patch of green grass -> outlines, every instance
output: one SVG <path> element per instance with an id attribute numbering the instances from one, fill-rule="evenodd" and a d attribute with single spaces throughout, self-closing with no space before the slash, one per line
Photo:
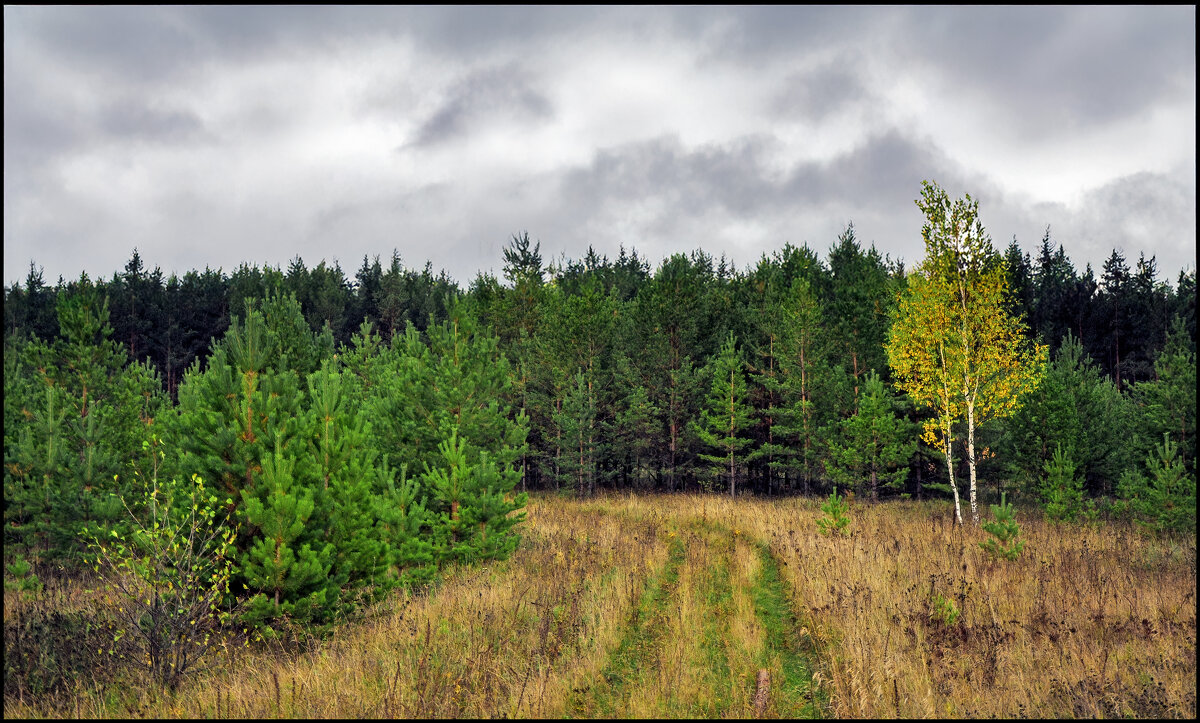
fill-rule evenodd
<path id="1" fill-rule="evenodd" d="M 802 627 L 789 602 L 786 588 L 775 559 L 766 545 L 759 545 L 760 567 L 751 591 L 756 613 L 765 631 L 766 643 L 763 653 L 762 666 L 769 668 L 771 661 L 778 657 L 781 665 L 783 680 L 773 684 L 771 691 L 777 715 L 783 718 L 818 718 L 828 707 L 828 695 L 813 684 L 812 675 L 816 661 L 816 652 L 801 633 Z"/>
<path id="2" fill-rule="evenodd" d="M 736 693 L 730 666 L 730 623 L 733 613 L 733 592 L 730 569 L 732 546 L 728 539 L 729 531 L 709 523 L 696 523 L 690 526 L 705 535 L 706 543 L 712 547 L 711 566 L 695 588 L 695 597 L 700 614 L 698 650 L 700 657 L 696 662 L 701 668 L 707 695 L 697 700 L 668 699 L 668 713 L 673 717 L 692 717 L 717 718 L 724 717 L 734 702 Z"/>
<path id="3" fill-rule="evenodd" d="M 659 645 L 666 628 L 662 620 L 666 614 L 666 603 L 678 585 L 680 568 L 686 557 L 686 548 L 682 538 L 674 537 L 669 544 L 667 562 L 655 580 L 648 585 L 636 607 L 625 635 L 612 653 L 598 681 L 585 689 L 577 689 L 569 696 L 567 710 L 571 717 L 612 717 L 617 713 L 621 703 L 627 699 L 630 687 L 638 684 L 641 673 Z"/>

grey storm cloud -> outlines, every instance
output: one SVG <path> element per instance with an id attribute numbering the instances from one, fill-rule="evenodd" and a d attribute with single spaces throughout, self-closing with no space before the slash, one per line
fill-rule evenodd
<path id="1" fill-rule="evenodd" d="M 201 137 L 205 134 L 205 123 L 195 114 L 187 110 L 166 108 L 146 105 L 134 101 L 127 103 L 114 103 L 102 111 L 99 117 L 99 125 L 102 132 L 111 137 L 158 143 L 186 143 Z"/>
<path id="2" fill-rule="evenodd" d="M 772 100 L 770 107 L 775 114 L 784 119 L 799 116 L 817 123 L 847 107 L 878 101 L 859 79 L 852 58 L 843 57 L 813 70 L 793 73 L 783 81 L 782 87 Z"/>
<path id="3" fill-rule="evenodd" d="M 1195 7 L 851 7 L 301 6 L 7 7 L 4 11 L 5 282 L 22 278 L 30 258 L 45 266 L 48 277 L 113 273 L 137 246 L 148 263 L 172 269 L 339 258 L 344 267 L 396 247 L 410 266 L 430 260 L 462 282 L 497 264 L 510 234 L 527 229 L 550 257 L 633 247 L 653 263 L 678 250 L 728 251 L 744 264 L 791 241 L 824 250 L 851 220 L 863 241 L 914 264 L 922 253 L 915 199 L 922 179 L 938 180 L 952 195 L 973 194 L 997 246 L 1015 236 L 1032 251 L 1047 224 L 1078 265 L 1100 263 L 1113 248 L 1156 255 L 1165 276 L 1195 265 Z"/>
<path id="4" fill-rule="evenodd" d="M 769 158 L 780 142 L 768 136 L 755 136 L 689 150 L 676 138 L 665 137 L 600 151 L 589 166 L 566 173 L 564 194 L 578 209 L 596 199 L 608 199 L 614 203 L 636 198 L 662 196 L 666 207 L 686 214 L 717 206 L 736 216 L 778 215 L 795 206 L 821 207 L 835 202 L 856 201 L 864 208 L 912 202 L 923 180 L 935 177 L 958 181 L 964 174 L 931 145 L 908 139 L 895 130 L 866 140 L 861 145 L 829 160 L 799 163 L 781 173 L 772 169 Z"/>
<path id="5" fill-rule="evenodd" d="M 546 96 L 538 91 L 522 71 L 512 67 L 496 67 L 472 72 L 449 89 L 444 102 L 418 129 L 411 145 L 420 146 L 436 145 L 460 137 L 479 124 L 493 123 L 499 119 L 531 123 L 549 118 L 553 112 L 552 104 Z"/>
<path id="6" fill-rule="evenodd" d="M 1083 13 L 1071 7 L 1028 7 L 1017 13 L 1002 7 L 968 7 L 952 8 L 927 6 L 908 9 L 891 36 L 894 52 L 917 63 L 928 82 L 967 102 L 985 102 L 1013 133 L 1028 135 L 1060 135 L 1139 114 L 1155 101 L 1195 92 L 1195 8 L 1090 7 Z"/>
<path id="7" fill-rule="evenodd" d="M 1056 240 L 1062 242 L 1069 255 L 1077 257 L 1103 259 L 1114 249 L 1120 251 L 1130 262 L 1141 253 L 1157 259 L 1159 269 L 1166 272 L 1168 281 L 1174 283 L 1173 272 L 1186 267 L 1195 268 L 1196 195 L 1194 168 L 1189 178 L 1176 175 L 1142 172 L 1119 178 L 1087 194 L 1077 211 L 1062 211 L 1052 216 L 1062 219 L 1061 227 L 1071 235 L 1067 238 L 1060 232 L 1055 233 Z M 1159 239 L 1152 248 L 1131 240 L 1148 238 Z M 1100 266 L 1094 263 L 1096 275 L 1100 273 Z"/>

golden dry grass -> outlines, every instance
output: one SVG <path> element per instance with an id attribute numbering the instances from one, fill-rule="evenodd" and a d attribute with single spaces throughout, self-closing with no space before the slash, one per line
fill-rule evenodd
<path id="1" fill-rule="evenodd" d="M 1161 542 L 1120 526 L 1055 525 L 1019 517 L 1027 551 L 1016 562 L 993 562 L 977 545 L 986 533 L 952 525 L 945 504 L 903 502 L 852 506 L 852 535 L 844 539 L 821 536 L 814 521 L 821 515 L 815 500 L 732 500 L 719 496 L 617 496 L 580 503 L 548 496 L 531 499 L 523 544 L 506 563 L 454 570 L 429 594 L 394 598 L 369 621 L 351 624 L 307 652 L 254 651 L 222 661 L 217 671 L 194 676 L 174 697 L 140 684 L 98 689 L 81 684 L 72 696 L 53 703 L 5 698 L 4 717 L 558 717 L 572 715 L 752 717 L 755 671 L 762 666 L 772 674 L 771 713 L 782 713 L 782 653 L 770 648 L 754 599 L 766 544 L 785 584 L 800 639 L 821 651 L 814 671 L 834 717 L 1061 716 L 1195 717 L 1196 685 L 1195 540 Z M 934 608 L 937 595 L 959 610 L 959 619 L 948 625 Z"/>
<path id="2" fill-rule="evenodd" d="M 709 499 L 700 504 L 702 514 L 748 530 L 769 544 L 793 588 L 794 603 L 810 617 L 826 658 L 832 714 L 838 717 L 997 716 L 1077 716 L 1194 717 L 1196 710 L 1196 538 L 1171 542 L 1155 540 L 1124 526 L 1055 525 L 1036 518 L 1019 518 L 1027 550 L 1016 562 L 994 562 L 977 545 L 987 534 L 973 527 L 951 525 L 947 505 L 900 502 L 878 505 L 856 504 L 851 512 L 853 534 L 846 540 L 817 535 L 815 520 L 822 515 L 814 500 L 740 501 Z M 932 606 L 935 594 L 951 601 L 961 614 L 954 626 L 939 622 Z M 664 500 L 664 505 L 684 513 L 696 503 Z"/>

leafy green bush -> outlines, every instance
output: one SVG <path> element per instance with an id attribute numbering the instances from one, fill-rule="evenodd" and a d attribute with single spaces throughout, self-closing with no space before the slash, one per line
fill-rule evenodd
<path id="1" fill-rule="evenodd" d="M 229 593 L 229 582 L 233 569 L 232 553 L 237 530 L 214 523 L 219 499 L 207 492 L 200 477 L 192 475 L 190 489 L 173 483 L 162 488 L 152 478 L 146 493 L 146 518 L 133 520 L 133 529 L 126 535 L 113 530 L 104 538 L 85 528 L 82 533 L 88 541 L 88 561 L 101 578 L 107 591 L 116 598 L 116 622 L 111 624 L 112 642 L 108 652 L 128 655 L 132 664 L 148 671 L 155 680 L 173 690 L 188 671 L 196 669 L 207 653 L 228 643 L 227 626 L 234 610 L 219 608 Z M 118 644 L 125 637 L 131 638 L 133 653 Z"/>

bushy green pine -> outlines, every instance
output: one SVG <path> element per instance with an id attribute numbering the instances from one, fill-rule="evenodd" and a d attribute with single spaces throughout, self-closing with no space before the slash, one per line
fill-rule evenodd
<path id="1" fill-rule="evenodd" d="M 265 458 L 273 456 L 277 445 L 293 458 L 303 453 L 306 436 L 301 428 L 303 417 L 303 399 L 298 376 L 290 369 L 279 369 L 279 343 L 270 333 L 260 312 L 249 304 L 245 318 L 234 317 L 224 338 L 217 343 L 203 371 L 198 361 L 188 370 L 180 387 L 177 414 L 173 419 L 172 435 L 183 454 L 181 465 L 186 474 L 197 474 L 233 501 L 225 515 L 231 519 L 241 507 L 244 491 L 255 495 Z M 253 530 L 245 527 L 239 541 L 239 549 L 247 549 Z"/>
<path id="2" fill-rule="evenodd" d="M 315 508 L 312 487 L 304 483 L 312 480 L 302 471 L 296 475 L 297 462 L 284 453 L 281 441 L 277 440 L 274 455 L 262 459 L 262 471 L 257 490 L 242 490 L 243 514 L 246 525 L 257 531 L 252 545 L 241 556 L 241 570 L 247 585 L 257 592 L 247 603 L 247 619 L 253 622 L 267 621 L 284 615 L 302 621 L 310 620 L 323 612 L 328 599 L 337 594 L 336 583 L 328 577 L 336 554 L 335 545 L 322 539 L 321 531 L 308 524 Z"/>
<path id="3" fill-rule="evenodd" d="M 826 502 L 821 506 L 821 510 L 825 513 L 824 517 L 818 519 L 817 524 L 822 534 L 848 534 L 848 527 L 850 520 L 848 513 L 849 507 L 845 497 L 839 497 L 835 486 Z"/>
<path id="4" fill-rule="evenodd" d="M 433 529 L 434 552 L 440 560 L 466 562 L 490 559 L 504 559 L 514 550 L 520 539 L 513 527 L 524 519 L 525 513 L 511 514 L 524 507 L 528 497 L 523 493 L 514 495 L 512 491 L 519 479 L 519 471 L 509 465 L 499 466 L 486 450 L 479 451 L 478 461 L 469 460 L 466 440 L 459 437 L 457 428 L 452 427 L 449 437 L 439 444 L 440 462 L 427 467 L 422 479 L 438 504 L 439 523 Z"/>
<path id="5" fill-rule="evenodd" d="M 737 467 L 745 462 L 742 452 L 752 441 L 748 434 L 752 421 L 750 408 L 747 402 L 747 388 L 744 371 L 744 363 L 736 347 L 736 338 L 732 331 L 718 353 L 709 361 L 709 375 L 712 380 L 709 394 L 701 413 L 701 421 L 693 426 L 699 439 L 711 449 L 715 450 L 716 454 L 701 454 L 700 458 L 708 462 L 710 475 L 715 479 L 727 473 L 730 495 L 735 497 Z"/>
<path id="6" fill-rule="evenodd" d="M 380 539 L 387 544 L 388 558 L 388 579 L 399 585 L 421 585 L 429 582 L 435 577 L 437 569 L 431 532 L 434 522 L 427 506 L 427 497 L 422 495 L 417 479 L 408 478 L 404 466 L 398 472 L 390 467 L 386 457 L 376 470 L 376 489 L 375 506 L 376 526 Z"/>
<path id="7" fill-rule="evenodd" d="M 1145 475 L 1135 468 L 1128 470 L 1121 480 L 1119 494 L 1133 513 L 1138 523 L 1155 530 L 1179 533 L 1196 532 L 1196 480 L 1194 474 L 1188 473 L 1169 434 L 1164 433 L 1162 441 L 1147 458 L 1146 465 L 1149 475 Z"/>
<path id="8" fill-rule="evenodd" d="M 1020 532 L 1019 525 L 1014 518 L 1012 505 L 1006 502 L 1006 493 L 1001 493 L 1001 505 L 991 505 L 994 521 L 981 523 L 982 528 L 992 537 L 979 543 L 981 548 L 987 552 L 994 558 L 1002 558 L 1010 561 L 1017 560 L 1024 548 L 1025 542 L 1019 538 Z"/>
<path id="9" fill-rule="evenodd" d="M 916 432 L 907 421 L 895 415 L 893 400 L 878 375 L 872 370 L 865 377 L 857 412 L 839 424 L 839 433 L 832 435 L 828 443 L 830 457 L 827 469 L 835 481 L 852 488 L 857 487 L 870 493 L 872 501 L 878 501 L 880 487 L 895 489 L 902 487 L 908 471 L 907 464 L 916 450 Z"/>
<path id="10" fill-rule="evenodd" d="M 1095 510 L 1091 500 L 1084 501 L 1083 478 L 1077 473 L 1077 467 L 1069 450 L 1065 452 L 1060 443 L 1056 447 L 1053 457 L 1045 463 L 1045 474 L 1040 489 L 1047 516 L 1051 519 L 1073 521 L 1081 514 L 1089 515 Z"/>
<path id="11" fill-rule="evenodd" d="M 527 419 L 503 402 L 512 382 L 506 358 L 498 351 L 496 338 L 482 330 L 463 304 L 454 304 L 447 320 L 428 327 L 428 343 L 410 323 L 403 336 L 396 336 L 378 364 L 373 365 L 371 384 L 366 401 L 375 446 L 391 460 L 400 460 L 407 469 L 421 470 L 412 499 L 425 499 L 435 560 L 480 559 L 507 555 L 515 545 L 516 536 L 508 513 L 525 505 L 525 496 L 511 494 L 520 477 L 520 463 L 527 432 Z M 453 455 L 453 466 L 446 455 Z"/>
<path id="12" fill-rule="evenodd" d="M 353 375 L 336 371 L 328 362 L 308 377 L 309 418 L 303 428 L 310 430 L 309 453 L 316 476 L 314 495 L 317 524 L 325 527 L 323 538 L 334 546 L 335 554 L 330 573 L 330 596 L 325 603 L 333 605 L 343 591 L 368 587 L 377 592 L 384 592 L 394 580 L 386 574 L 389 566 L 388 542 L 375 527 L 377 507 L 376 496 L 384 491 L 376 488 L 375 451 L 369 443 L 367 426 L 363 416 L 350 406 Z"/>
<path id="13" fill-rule="evenodd" d="M 125 350 L 111 338 L 107 303 L 85 274 L 56 301 L 60 335 L 51 345 L 34 340 L 6 347 L 5 404 L 5 539 L 40 559 L 77 560 L 84 549 L 78 533 L 83 525 L 106 529 L 121 525 L 124 512 L 117 495 L 132 499 L 130 469 L 166 401 L 153 370 L 142 364 L 130 364 Z"/>
<path id="14" fill-rule="evenodd" d="M 398 585 L 423 584 L 431 581 L 436 572 L 431 536 L 432 518 L 426 506 L 429 493 L 421 491 L 419 481 L 406 475 L 408 464 L 403 464 L 398 470 L 389 463 L 389 454 L 379 454 L 380 437 L 374 431 L 379 428 L 394 430 L 395 418 L 375 419 L 362 425 L 363 440 L 357 432 L 342 433 L 343 438 L 352 437 L 354 450 L 371 450 L 373 458 L 370 513 L 373 517 L 374 538 L 386 553 L 382 581 L 377 574 L 374 583 L 386 589 Z M 399 353 L 386 347 L 369 322 L 364 321 L 350 346 L 341 348 L 338 358 L 342 371 L 341 394 L 342 404 L 357 411 L 348 413 L 355 421 L 371 417 L 371 410 L 383 407 L 397 408 L 403 401 L 395 378 L 389 371 L 397 369 Z M 313 407 L 328 406 L 319 401 L 322 393 L 312 390 Z M 407 457 L 399 447 L 389 447 L 392 455 Z M 360 560 L 375 560 L 365 548 Z M 362 514 L 361 510 L 347 510 L 347 514 Z M 349 527 L 353 537 L 356 528 Z"/>

